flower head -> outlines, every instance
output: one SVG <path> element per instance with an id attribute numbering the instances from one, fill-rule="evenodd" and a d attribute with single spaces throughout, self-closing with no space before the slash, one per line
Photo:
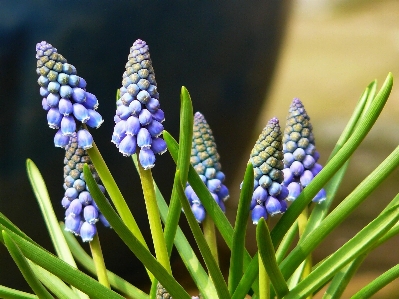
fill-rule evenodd
<path id="1" fill-rule="evenodd" d="M 268 214 L 272 216 L 276 214 L 285 212 L 286 208 L 286 204 L 285 199 L 288 193 L 285 186 L 281 184 L 284 178 L 283 171 L 282 134 L 280 128 L 279 122 L 277 118 L 272 118 L 263 130 L 250 154 L 250 161 L 253 165 L 254 173 L 254 190 L 251 203 L 252 217 L 253 224 L 257 224 L 258 220 L 262 217 L 266 219 Z"/>
<path id="2" fill-rule="evenodd" d="M 157 285 L 156 299 L 172 299 L 172 297 L 164 287 L 158 282 Z"/>
<path id="3" fill-rule="evenodd" d="M 84 148 L 78 145 L 76 132 L 70 139 L 66 147 L 66 151 L 64 161 L 64 186 L 65 192 L 62 200 L 62 204 L 65 209 L 65 230 L 72 232 L 76 235 L 80 235 L 84 242 L 91 241 L 96 233 L 96 228 L 95 223 L 99 220 L 107 227 L 111 226 L 98 209 L 91 195 L 85 180 L 83 172 L 83 167 L 86 162 L 90 168 L 96 182 L 99 183 L 100 179 L 87 153 Z M 105 192 L 104 186 L 99 185 L 100 189 Z"/>
<path id="4" fill-rule="evenodd" d="M 298 98 L 294 98 L 289 109 L 283 140 L 284 166 L 284 180 L 283 184 L 288 187 L 289 193 L 287 200 L 293 201 L 321 170 L 322 166 L 317 163 L 319 156 L 315 146 L 315 142 L 309 117 L 302 103 Z M 317 195 L 312 200 L 318 204 L 326 199 L 325 189 L 321 189 Z"/>
<path id="5" fill-rule="evenodd" d="M 130 50 L 129 59 L 126 65 L 126 70 L 123 75 L 122 86 L 120 89 L 120 97 L 117 101 L 117 109 L 114 119 L 116 123 L 112 137 L 112 141 L 118 147 L 120 152 L 125 156 L 130 156 L 140 149 L 139 159 L 140 163 L 144 169 L 149 169 L 155 166 L 155 154 L 163 154 L 166 150 L 166 144 L 160 136 L 163 131 L 164 114 L 160 107 L 155 76 L 150 57 L 148 44 L 138 38 L 134 43 Z"/>
<path id="6" fill-rule="evenodd" d="M 40 86 L 40 94 L 43 98 L 41 103 L 44 110 L 48 111 L 47 118 L 49 127 L 58 130 L 54 138 L 54 142 L 55 146 L 64 148 L 69 144 L 71 136 L 77 131 L 77 143 L 85 149 L 92 147 L 92 138 L 89 132 L 81 127 L 80 124 L 85 123 L 90 127 L 97 128 L 102 124 L 103 120 L 100 114 L 95 111 L 99 105 L 96 96 L 86 91 L 86 81 L 77 75 L 76 68 L 72 65 L 67 63 L 67 61 L 61 54 L 57 53 L 57 49 L 47 42 L 43 41 L 36 45 L 36 49 L 37 67 L 36 71 L 39 76 L 38 83 Z"/>
<path id="7" fill-rule="evenodd" d="M 221 169 L 221 165 L 219 162 L 219 154 L 217 153 L 215 141 L 210 128 L 204 117 L 201 113 L 196 112 L 194 116 L 193 133 L 191 156 L 190 161 L 196 171 L 200 176 L 202 180 L 207 187 L 213 197 L 223 211 L 225 211 L 224 201 L 228 199 L 229 193 L 227 187 L 223 184 L 225 177 Z M 185 193 L 190 203 L 194 215 L 200 224 L 205 219 L 206 215 L 205 210 L 201 203 L 200 199 L 188 183 L 185 189 Z"/>

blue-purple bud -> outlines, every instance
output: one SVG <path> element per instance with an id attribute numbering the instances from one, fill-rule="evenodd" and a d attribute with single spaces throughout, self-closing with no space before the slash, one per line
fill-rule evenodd
<path id="1" fill-rule="evenodd" d="M 288 187 L 289 193 L 288 200 L 292 201 L 298 196 L 305 187 L 309 184 L 322 168 L 320 164 L 316 163 L 319 157 L 319 155 L 316 149 L 310 119 L 300 99 L 294 98 L 290 106 L 285 128 L 283 141 L 284 145 L 284 176 L 284 185 Z M 320 191 L 321 193 L 320 198 L 325 199 L 325 191 Z M 313 202 L 318 202 L 317 194 Z"/>
<path id="2" fill-rule="evenodd" d="M 61 128 L 62 135 L 68 136 L 68 141 L 78 127 L 76 121 L 83 123 L 89 122 L 91 127 L 97 127 L 101 124 L 102 120 L 98 113 L 94 114 L 90 114 L 87 109 L 97 110 L 98 102 L 95 96 L 86 91 L 86 81 L 82 78 L 76 75 L 76 68 L 72 65 L 67 63 L 67 61 L 61 54 L 57 53 L 57 49 L 44 41 L 36 45 L 36 49 L 37 67 L 36 71 L 39 76 L 38 83 L 40 87 L 40 95 L 45 98 L 42 101 L 42 108 L 49 111 L 47 116 L 49 127 L 56 129 Z M 57 132 L 54 141 L 56 147 L 64 147 L 66 138 L 61 140 Z M 92 138 L 91 143 L 86 145 L 86 148 L 92 147 Z M 90 120 L 93 115 L 94 119 Z"/>
<path id="3" fill-rule="evenodd" d="M 224 201 L 228 199 L 229 195 L 228 189 L 223 183 L 225 176 L 220 170 L 219 155 L 217 152 L 216 146 L 212 132 L 202 113 L 196 112 L 194 116 L 192 148 L 190 160 L 192 165 L 201 178 L 201 179 L 207 187 L 215 201 L 224 213 L 225 211 Z M 200 199 L 192 190 L 191 186 L 187 183 L 186 190 L 186 194 L 193 211 L 197 211 L 198 214 L 194 213 L 198 222 L 201 223 L 206 216 L 206 213 L 201 203 Z M 159 120 L 156 120 L 157 124 L 161 125 Z"/>
<path id="4" fill-rule="evenodd" d="M 140 163 L 144 169 L 152 168 L 155 164 L 155 154 L 160 154 L 166 151 L 166 145 L 160 137 L 163 131 L 163 127 L 160 123 L 164 120 L 164 114 L 159 105 L 159 96 L 156 85 L 155 76 L 150 57 L 148 45 L 140 39 L 135 41 L 130 50 L 128 61 L 125 66 L 126 70 L 123 75 L 122 86 L 120 89 L 120 97 L 117 101 L 117 108 L 114 120 L 116 124 L 114 130 L 111 141 L 118 147 L 120 152 L 125 156 L 129 156 L 135 153 L 136 149 L 140 148 L 139 159 Z M 132 142 L 136 142 L 133 146 Z M 122 125 L 122 121 L 125 121 Z"/>
<path id="5" fill-rule="evenodd" d="M 285 211 L 281 208 L 285 205 L 279 204 L 285 200 L 286 192 L 282 192 L 283 172 L 282 172 L 284 165 L 283 159 L 285 158 L 282 152 L 282 134 L 280 128 L 279 122 L 277 118 L 272 118 L 263 130 L 250 154 L 250 161 L 253 165 L 254 169 L 254 190 L 251 205 L 253 223 L 256 224 L 261 216 L 266 219 L 267 213 L 271 216 Z"/>
<path id="6" fill-rule="evenodd" d="M 65 193 L 62 202 L 62 206 L 66 209 L 65 214 L 65 229 L 72 232 L 76 235 L 80 235 L 84 242 L 91 241 L 96 233 L 96 228 L 94 224 L 99 220 L 109 228 L 109 223 L 100 212 L 93 199 L 84 178 L 83 171 L 83 165 L 87 163 L 92 173 L 94 179 L 99 183 L 99 177 L 85 149 L 78 144 L 78 138 L 75 132 L 66 148 L 65 157 L 64 161 L 65 165 L 64 170 L 64 183 Z M 99 184 L 100 191 L 105 192 L 104 187 Z"/>

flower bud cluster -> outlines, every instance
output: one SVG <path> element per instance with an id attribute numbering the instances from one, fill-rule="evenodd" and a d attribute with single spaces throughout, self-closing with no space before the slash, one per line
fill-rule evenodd
<path id="1" fill-rule="evenodd" d="M 283 171 L 282 134 L 280 128 L 279 122 L 277 118 L 272 118 L 263 130 L 250 154 L 250 161 L 253 165 L 254 173 L 254 190 L 250 207 L 252 211 L 252 221 L 256 225 L 261 217 L 267 219 L 267 214 L 272 216 L 279 213 L 284 213 L 287 208 L 287 204 L 285 200 L 288 194 L 287 188 L 281 184 L 283 181 Z"/>
<path id="2" fill-rule="evenodd" d="M 120 89 L 120 97 L 117 101 L 117 108 L 114 120 L 116 124 L 114 130 L 112 137 L 112 141 L 118 147 L 120 152 L 125 156 L 129 156 L 135 153 L 140 147 L 139 159 L 140 163 L 144 169 L 151 169 L 155 164 L 155 154 L 161 154 L 165 152 L 167 148 L 164 140 L 160 136 L 163 131 L 164 114 L 160 107 L 158 91 L 148 45 L 143 41 L 139 39 L 132 44 L 126 65 L 126 70 L 123 74 L 122 86 Z"/>
<path id="3" fill-rule="evenodd" d="M 172 299 L 172 297 L 164 287 L 158 282 L 157 285 L 156 299 Z"/>
<path id="4" fill-rule="evenodd" d="M 196 171 L 199 175 L 214 199 L 219 205 L 223 212 L 225 211 L 224 201 L 228 199 L 229 196 L 229 192 L 227 188 L 223 183 L 225 179 L 225 175 L 221 170 L 220 158 L 217 152 L 216 146 L 212 132 L 202 113 L 196 112 L 194 116 L 193 133 L 191 156 L 190 161 Z M 188 183 L 185 189 L 185 193 L 190 203 L 194 215 L 200 224 L 206 217 L 206 213 L 200 199 Z"/>
<path id="5" fill-rule="evenodd" d="M 70 138 L 70 142 L 66 147 L 66 151 L 64 161 L 64 186 L 65 192 L 62 200 L 62 204 L 65 209 L 65 230 L 72 232 L 76 235 L 80 235 L 84 242 L 91 241 L 95 235 L 97 231 L 95 223 L 99 220 L 108 228 L 110 225 L 96 205 L 91 195 L 85 180 L 83 170 L 84 163 L 87 163 L 97 183 L 101 181 L 86 151 L 78 144 L 76 134 Z M 105 190 L 99 183 L 99 187 L 104 194 Z"/>
<path id="6" fill-rule="evenodd" d="M 86 91 L 86 81 L 81 77 L 77 76 L 76 68 L 72 65 L 67 63 L 67 60 L 49 43 L 43 41 L 36 45 L 36 49 L 37 67 L 36 71 L 39 76 L 38 83 L 40 86 L 40 95 L 43 97 L 42 104 L 43 109 L 47 111 L 47 119 L 49 127 L 58 130 L 54 138 L 54 142 L 55 146 L 65 148 L 69 143 L 72 136 L 77 132 L 77 140 L 80 147 L 87 149 L 92 147 L 93 138 L 89 132 L 81 127 L 79 123 L 85 123 L 90 127 L 97 128 L 102 124 L 103 120 L 101 116 L 96 110 L 98 106 L 98 102 L 96 96 Z"/>
<path id="7" fill-rule="evenodd" d="M 319 154 L 316 149 L 310 119 L 301 101 L 297 98 L 294 98 L 290 107 L 283 139 L 284 165 L 284 180 L 283 184 L 288 187 L 289 193 L 287 200 L 292 201 L 296 199 L 301 192 L 321 170 L 322 166 L 318 164 Z M 326 199 L 326 192 L 322 188 L 313 199 L 313 202 L 320 203 Z"/>

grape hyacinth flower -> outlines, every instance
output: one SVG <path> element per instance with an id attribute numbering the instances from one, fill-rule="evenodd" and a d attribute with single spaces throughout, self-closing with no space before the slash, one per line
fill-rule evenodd
<path id="1" fill-rule="evenodd" d="M 99 220 L 107 227 L 111 226 L 98 209 L 89 191 L 84 178 L 83 169 L 84 164 L 87 163 L 97 183 L 101 181 L 86 151 L 82 147 L 78 145 L 76 133 L 70 138 L 70 142 L 66 147 L 66 151 L 64 161 L 64 186 L 65 192 L 62 200 L 62 204 L 65 209 L 65 230 L 81 236 L 84 242 L 92 241 L 97 231 L 95 223 Z M 105 190 L 103 186 L 99 184 L 99 187 L 104 194 Z"/>
<path id="2" fill-rule="evenodd" d="M 283 138 L 284 168 L 284 180 L 283 184 L 288 188 L 289 192 L 287 200 L 294 201 L 301 192 L 321 170 L 322 166 L 318 164 L 319 154 L 316 150 L 314 136 L 312 132 L 312 126 L 308 115 L 302 103 L 298 98 L 294 98 L 290 106 Z M 320 203 L 326 199 L 326 192 L 322 188 L 313 199 L 313 202 Z"/>
<path id="3" fill-rule="evenodd" d="M 123 74 L 122 86 L 120 89 L 120 97 L 117 101 L 117 105 L 116 114 L 114 120 L 116 124 L 114 130 L 111 141 L 115 144 L 121 153 L 125 156 L 130 156 L 139 150 L 139 162 L 144 169 L 149 169 L 155 166 L 155 154 L 163 154 L 167 149 L 165 141 L 160 136 L 164 129 L 162 123 L 164 120 L 164 114 L 160 107 L 156 81 L 148 46 L 144 41 L 138 39 L 132 45 L 126 66 L 126 70 Z"/>
<path id="4" fill-rule="evenodd" d="M 190 162 L 205 184 L 213 197 L 224 213 L 225 210 L 224 201 L 228 199 L 229 195 L 228 188 L 223 183 L 225 179 L 225 176 L 221 170 L 220 158 L 217 152 L 216 146 L 212 132 L 202 113 L 196 112 L 194 116 L 193 133 L 193 137 Z M 185 193 L 190 203 L 191 208 L 196 219 L 200 223 L 205 219 L 206 213 L 199 198 L 196 194 L 191 186 L 187 183 L 185 190 Z"/>
<path id="5" fill-rule="evenodd" d="M 93 139 L 91 135 L 86 129 L 82 128 L 81 124 L 85 123 L 90 127 L 97 128 L 102 124 L 103 120 L 101 116 L 96 110 L 98 106 L 98 102 L 96 96 L 86 91 L 86 81 L 77 75 L 76 68 L 72 65 L 67 63 L 67 60 L 49 43 L 43 41 L 36 45 L 36 49 L 37 67 L 36 71 L 39 76 L 38 83 L 40 86 L 40 95 L 43 97 L 42 104 L 43 109 L 47 111 L 47 119 L 49 127 L 58 130 L 54 138 L 54 146 L 65 148 L 70 142 L 71 137 L 77 132 L 77 141 L 80 147 L 87 149 L 92 147 Z"/>
<path id="6" fill-rule="evenodd" d="M 252 163 L 254 171 L 254 190 L 251 202 L 250 208 L 252 212 L 252 221 L 256 225 L 261 217 L 267 219 L 267 215 L 273 216 L 276 214 L 285 212 L 287 207 L 285 199 L 288 194 L 287 186 L 282 185 L 283 179 L 283 155 L 282 134 L 280 128 L 279 122 L 277 118 L 272 118 L 263 130 L 250 154 L 250 162 Z"/>

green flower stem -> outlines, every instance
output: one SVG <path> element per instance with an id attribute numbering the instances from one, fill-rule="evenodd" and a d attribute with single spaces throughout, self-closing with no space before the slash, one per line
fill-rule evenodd
<path id="1" fill-rule="evenodd" d="M 202 295 L 206 298 L 217 298 L 217 294 L 215 286 L 210 278 L 205 271 L 185 236 L 183 232 L 176 223 L 175 237 L 173 239 L 175 246 L 179 253 L 186 267 Z M 171 204 L 172 206 L 175 197 L 180 204 L 180 208 L 173 212 L 173 206 L 169 207 L 154 180 L 154 184 L 157 202 L 163 223 L 165 224 L 165 233 L 166 233 L 169 225 L 173 226 L 169 222 L 167 223 L 170 213 L 174 213 L 178 210 L 180 215 L 181 209 L 181 205 L 177 190 L 178 184 L 173 185 Z M 138 170 L 138 163 L 136 155 L 132 156 L 137 172 Z M 179 175 L 176 171 L 175 175 L 174 182 L 180 182 Z M 177 194 L 173 194 L 173 189 L 174 191 Z M 165 239 L 168 243 L 168 238 Z"/>
<path id="2" fill-rule="evenodd" d="M 284 214 L 271 232 L 272 239 L 275 247 L 279 244 L 288 230 L 295 221 L 301 212 L 317 193 L 342 166 L 353 153 L 360 144 L 374 124 L 382 110 L 388 98 L 392 88 L 393 82 L 393 78 L 391 73 L 389 73 L 381 89 L 371 104 L 366 114 L 360 120 L 353 133 L 348 140 L 338 152 L 303 191 Z"/>
<path id="3" fill-rule="evenodd" d="M 81 264 L 90 274 L 96 275 L 96 269 L 94 263 L 92 259 L 81 246 L 80 244 L 72 234 L 63 230 L 64 235 L 73 255 L 77 262 Z M 107 269 L 107 275 L 111 286 L 116 290 L 125 295 L 129 298 L 144 299 L 149 299 L 149 296 L 139 289 L 122 278 Z M 61 222 L 60 224 L 61 228 L 64 228 L 64 224 Z"/>
<path id="4" fill-rule="evenodd" d="M 99 282 L 103 285 L 108 288 L 110 288 L 110 284 L 108 280 L 107 271 L 104 260 L 101 248 L 99 237 L 97 232 L 93 238 L 94 239 L 90 242 L 89 242 L 92 255 L 95 266 L 98 279 Z"/>
<path id="5" fill-rule="evenodd" d="M 36 295 L 24 292 L 10 288 L 6 287 L 7 286 L 0 285 L 0 298 L 9 299 L 38 299 L 38 297 Z"/>
<path id="6" fill-rule="evenodd" d="M 93 147 L 87 150 L 91 160 L 96 169 L 98 174 L 112 201 L 122 220 L 136 238 L 148 249 L 148 247 L 140 230 L 129 208 L 112 176 L 94 141 L 93 143 Z M 153 280 L 153 276 L 147 269 L 147 272 L 151 280 Z"/>
<path id="7" fill-rule="evenodd" d="M 157 258 L 160 263 L 168 272 L 170 274 L 172 273 L 169 258 L 168 252 L 166 246 L 165 240 L 161 224 L 160 216 L 158 208 L 156 199 L 155 192 L 151 170 L 144 170 L 139 162 L 138 167 L 147 211 L 151 232 L 156 255 Z"/>
<path id="8" fill-rule="evenodd" d="M 219 264 L 218 254 L 217 243 L 215 228 L 214 222 L 212 221 L 211 217 L 205 217 L 204 221 L 203 222 L 203 228 L 204 236 L 206 241 L 217 264 Z"/>

